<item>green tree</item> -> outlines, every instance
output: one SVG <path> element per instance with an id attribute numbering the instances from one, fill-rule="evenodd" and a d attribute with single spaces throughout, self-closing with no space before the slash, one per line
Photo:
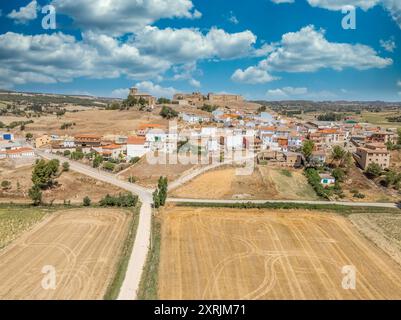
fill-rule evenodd
<path id="1" fill-rule="evenodd" d="M 34 205 L 40 205 L 42 202 L 42 193 L 39 186 L 37 185 L 33 185 L 29 190 L 28 194 L 31 199 L 32 200 Z"/>
<path id="2" fill-rule="evenodd" d="M 169 107 L 165 106 L 163 106 L 161 111 L 160 114 L 163 118 L 170 119 L 174 118 L 178 116 L 178 112 L 177 112 L 173 109 Z"/>
<path id="3" fill-rule="evenodd" d="M 55 159 L 50 161 L 46 163 L 46 161 L 42 160 L 40 160 L 36 163 L 32 173 L 32 181 L 34 185 L 39 187 L 40 189 L 44 189 L 50 187 L 54 184 L 54 180 L 57 174 L 59 167 L 59 161 Z"/>
<path id="4" fill-rule="evenodd" d="M 1 186 L 3 190 L 9 190 L 11 187 L 11 183 L 12 182 L 5 180 L 1 182 Z"/>
<path id="5" fill-rule="evenodd" d="M 333 177 L 339 182 L 343 182 L 345 178 L 345 172 L 344 170 L 340 168 L 337 168 L 332 171 L 332 173 Z"/>
<path id="6" fill-rule="evenodd" d="M 159 194 L 158 190 L 155 190 L 153 193 L 153 202 L 154 208 L 159 208 L 160 206 L 160 201 Z"/>
<path id="7" fill-rule="evenodd" d="M 27 133 L 25 137 L 27 141 L 28 141 L 32 140 L 33 136 L 33 134 L 31 133 Z"/>
<path id="8" fill-rule="evenodd" d="M 313 151 L 314 149 L 314 142 L 310 140 L 305 140 L 303 143 L 302 150 L 301 150 L 307 162 L 309 162 Z"/>
<path id="9" fill-rule="evenodd" d="M 72 160 L 79 160 L 83 159 L 85 155 L 84 154 L 82 151 L 77 150 L 73 152 L 72 152 L 70 157 L 71 157 Z"/>
<path id="10" fill-rule="evenodd" d="M 97 154 L 94 157 L 93 162 L 92 164 L 94 168 L 96 168 L 100 166 L 100 165 L 103 161 L 103 157 Z"/>
<path id="11" fill-rule="evenodd" d="M 62 165 L 63 169 L 63 172 L 68 172 L 70 168 L 70 166 L 68 162 L 64 162 Z"/>
<path id="12" fill-rule="evenodd" d="M 87 196 L 86 195 L 83 199 L 83 206 L 86 206 L 87 207 L 91 205 L 91 199 Z"/>
<path id="13" fill-rule="evenodd" d="M 163 97 L 160 97 L 157 101 L 158 104 L 170 104 L 171 102 L 171 100 Z"/>
<path id="14" fill-rule="evenodd" d="M 331 155 L 331 159 L 337 163 L 341 166 L 347 154 L 346 150 L 344 150 L 341 146 L 337 145 L 335 145 L 332 150 Z"/>
<path id="15" fill-rule="evenodd" d="M 382 172 L 382 168 L 376 163 L 370 163 L 366 169 L 365 172 L 368 177 L 372 179 L 381 176 Z"/>
<path id="16" fill-rule="evenodd" d="M 396 184 L 397 182 L 397 177 L 398 179 L 397 173 L 393 170 L 389 170 L 389 171 L 385 173 L 385 177 L 384 182 L 385 186 L 389 187 Z"/>

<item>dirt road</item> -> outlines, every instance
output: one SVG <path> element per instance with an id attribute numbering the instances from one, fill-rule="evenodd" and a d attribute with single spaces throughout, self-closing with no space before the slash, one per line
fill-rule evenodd
<path id="1" fill-rule="evenodd" d="M 104 172 L 79 163 L 75 161 L 68 160 L 67 158 L 36 150 L 36 153 L 42 157 L 48 159 L 59 159 L 61 163 L 67 161 L 70 165 L 70 169 L 97 179 L 114 185 L 138 195 L 142 204 L 140 212 L 139 222 L 132 253 L 129 262 L 125 278 L 121 288 L 118 299 L 123 300 L 129 300 L 136 299 L 137 291 L 141 277 L 142 271 L 145 264 L 150 242 L 151 228 L 151 217 L 152 211 L 151 207 L 152 199 L 152 190 L 144 188 L 140 186 L 120 180 L 113 175 Z"/>
<path id="2" fill-rule="evenodd" d="M 328 201 L 317 201 L 295 200 L 272 200 L 268 199 L 264 200 L 222 200 L 200 199 L 190 199 L 172 198 L 168 198 L 167 201 L 173 203 L 186 203 L 184 202 L 191 203 L 189 202 L 196 203 L 220 203 L 224 204 L 247 203 L 261 204 L 266 203 L 283 203 L 306 204 L 324 204 L 328 205 L 332 204 L 345 206 L 364 207 L 370 207 L 393 208 L 399 208 L 399 204 L 395 203 L 382 203 L 362 202 Z"/>

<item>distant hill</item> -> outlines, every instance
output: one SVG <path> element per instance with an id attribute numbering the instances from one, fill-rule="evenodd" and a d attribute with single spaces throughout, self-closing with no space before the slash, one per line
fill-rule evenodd
<path id="1" fill-rule="evenodd" d="M 27 103 L 50 104 L 70 104 L 84 106 L 104 106 L 114 101 L 120 101 L 120 99 L 97 97 L 86 95 L 71 95 L 57 94 L 43 93 L 23 92 L 19 92 L 4 90 L 0 90 L 0 101 L 9 102 L 22 103 L 27 102 Z"/>

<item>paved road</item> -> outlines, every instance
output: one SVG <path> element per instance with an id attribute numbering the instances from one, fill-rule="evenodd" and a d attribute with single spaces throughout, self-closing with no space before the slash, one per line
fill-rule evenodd
<path id="1" fill-rule="evenodd" d="M 306 204 L 327 204 L 325 205 L 333 204 L 347 206 L 375 207 L 394 208 L 398 208 L 397 203 L 375 203 L 353 202 L 326 201 L 315 201 L 293 200 L 220 200 L 198 199 L 187 199 L 171 198 L 166 199 L 168 202 L 177 203 L 189 202 L 198 203 L 221 203 L 225 204 L 246 203 L 253 203 L 257 204 L 270 203 L 283 203 Z"/>
<path id="2" fill-rule="evenodd" d="M 120 300 L 129 300 L 136 299 L 137 295 L 137 291 L 141 277 L 143 268 L 145 264 L 150 243 L 151 229 L 151 219 L 152 211 L 151 207 L 152 199 L 152 190 L 144 188 L 140 186 L 120 180 L 113 175 L 63 157 L 36 150 L 36 153 L 40 156 L 46 159 L 59 159 L 61 163 L 64 162 L 69 162 L 71 170 L 84 174 L 93 178 L 99 180 L 109 183 L 131 192 L 137 194 L 142 204 L 140 211 L 139 222 L 132 251 L 124 281 L 120 290 L 118 298 Z"/>

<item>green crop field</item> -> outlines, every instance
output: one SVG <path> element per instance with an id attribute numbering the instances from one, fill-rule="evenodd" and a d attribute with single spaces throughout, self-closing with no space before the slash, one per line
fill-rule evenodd
<path id="1" fill-rule="evenodd" d="M 45 216 L 51 212 L 51 211 L 47 209 L 30 207 L 14 206 L 0 206 L 0 249 L 4 247 L 13 240 L 18 237 L 21 233 L 30 228 L 37 223 L 42 220 Z"/>

